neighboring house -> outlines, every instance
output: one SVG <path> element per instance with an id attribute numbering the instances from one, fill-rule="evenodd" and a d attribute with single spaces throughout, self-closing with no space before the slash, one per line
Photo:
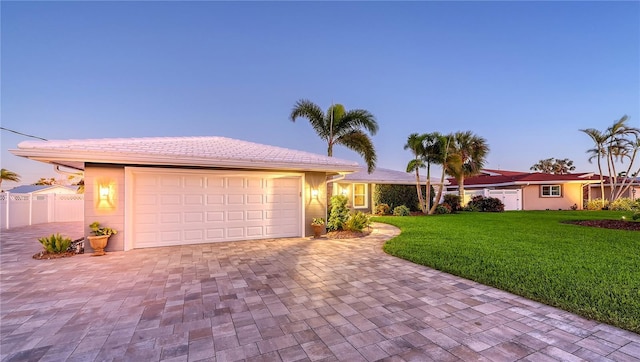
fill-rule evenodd
<path id="1" fill-rule="evenodd" d="M 585 191 L 586 187 L 595 184 L 599 185 L 600 181 L 593 178 L 593 173 L 579 173 L 559 175 L 540 173 L 536 173 L 483 169 L 480 175 L 472 177 L 465 178 L 464 182 L 465 194 L 465 204 L 474 196 L 480 194 L 500 198 L 505 205 L 505 210 L 547 210 L 570 209 L 574 207 L 578 209 L 583 209 L 583 203 L 589 196 Z M 451 177 L 447 190 L 451 192 L 457 192 L 457 181 Z"/>
<path id="2" fill-rule="evenodd" d="M 326 217 L 326 181 L 328 177 L 354 172 L 360 169 L 357 163 L 315 154 L 221 137 L 166 137 L 157 138 L 32 141 L 21 142 L 11 153 L 22 157 L 84 171 L 85 189 L 85 224 L 98 221 L 103 225 L 117 229 L 119 233 L 111 237 L 107 250 L 127 250 L 135 248 L 284 237 L 299 237 L 312 234 L 310 223 L 314 217 Z"/>
<path id="3" fill-rule="evenodd" d="M 631 185 L 628 189 L 619 196 L 625 198 L 629 198 L 633 200 L 640 198 L 640 178 L 630 179 L 623 180 L 625 189 L 627 185 Z M 602 198 L 602 191 L 599 182 L 596 184 L 592 184 L 589 189 L 590 199 L 597 199 Z M 605 197 L 608 201 L 611 196 L 611 184 L 609 178 L 605 175 L 603 184 L 604 188 Z M 615 185 L 622 185 L 622 179 L 618 177 L 615 181 Z M 598 175 L 595 175 L 591 178 L 599 180 L 600 179 Z"/>
<path id="4" fill-rule="evenodd" d="M 347 196 L 349 200 L 349 207 L 355 211 L 370 212 L 375 209 L 374 192 L 376 185 L 388 184 L 403 185 L 411 185 L 415 187 L 416 183 L 416 178 L 415 173 L 411 173 L 381 168 L 376 168 L 371 174 L 364 170 L 342 176 L 335 177 L 328 181 L 328 195 L 337 195 L 341 194 Z M 436 192 L 440 186 L 440 179 L 431 178 L 431 182 Z M 425 185 L 426 179 L 421 176 L 421 185 Z"/>
<path id="5" fill-rule="evenodd" d="M 31 194 L 37 195 L 48 194 L 76 194 L 78 187 L 76 186 L 52 185 L 24 185 L 15 187 L 6 191 L 10 193 Z"/>

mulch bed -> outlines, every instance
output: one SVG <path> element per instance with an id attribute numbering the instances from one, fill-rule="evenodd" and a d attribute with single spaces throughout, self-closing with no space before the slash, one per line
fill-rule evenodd
<path id="1" fill-rule="evenodd" d="M 335 239 L 339 239 L 360 238 L 369 235 L 371 232 L 370 228 L 369 230 L 365 230 L 361 232 L 347 231 L 332 231 L 327 233 L 326 235 L 328 238 Z"/>
<path id="2" fill-rule="evenodd" d="M 611 229 L 627 230 L 636 231 L 640 231 L 640 222 L 629 221 L 615 220 L 586 220 L 582 221 L 569 221 L 566 223 L 573 224 L 578 224 L 576 225 L 595 227 Z"/>
<path id="3" fill-rule="evenodd" d="M 33 258 L 39 260 L 56 259 L 75 256 L 76 252 L 69 251 L 61 253 L 49 253 L 45 251 L 40 252 L 33 255 Z"/>

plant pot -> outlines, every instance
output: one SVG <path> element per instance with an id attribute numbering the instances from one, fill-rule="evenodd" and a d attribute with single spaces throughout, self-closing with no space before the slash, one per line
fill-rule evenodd
<path id="1" fill-rule="evenodd" d="M 106 254 L 107 253 L 103 250 L 105 249 L 107 245 L 108 239 L 110 235 L 102 235 L 98 236 L 89 236 L 88 238 L 91 246 L 94 250 L 93 256 L 102 256 Z"/>
<path id="2" fill-rule="evenodd" d="M 313 234 L 314 238 L 320 238 L 322 234 L 325 229 L 325 225 L 322 225 L 312 224 Z"/>

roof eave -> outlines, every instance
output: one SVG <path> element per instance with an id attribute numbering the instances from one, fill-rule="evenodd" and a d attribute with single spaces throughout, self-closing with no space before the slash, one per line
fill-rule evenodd
<path id="1" fill-rule="evenodd" d="M 9 151 L 14 155 L 42 162 L 67 166 L 69 162 L 90 163 L 133 164 L 156 166 L 172 164 L 171 165 L 195 167 L 210 167 L 277 170 L 352 173 L 362 169 L 355 163 L 351 165 L 302 163 L 274 162 L 263 160 L 236 160 L 192 157 L 188 158 L 152 155 L 154 156 L 147 156 L 136 154 L 112 154 L 107 152 L 98 154 L 93 153 L 84 155 L 76 152 L 55 150 L 13 149 Z"/>

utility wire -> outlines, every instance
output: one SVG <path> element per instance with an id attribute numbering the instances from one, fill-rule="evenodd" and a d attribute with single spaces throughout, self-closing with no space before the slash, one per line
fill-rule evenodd
<path id="1" fill-rule="evenodd" d="M 41 140 L 48 141 L 47 139 L 40 137 L 23 133 L 0 126 L 0 129 L 24 136 Z"/>

